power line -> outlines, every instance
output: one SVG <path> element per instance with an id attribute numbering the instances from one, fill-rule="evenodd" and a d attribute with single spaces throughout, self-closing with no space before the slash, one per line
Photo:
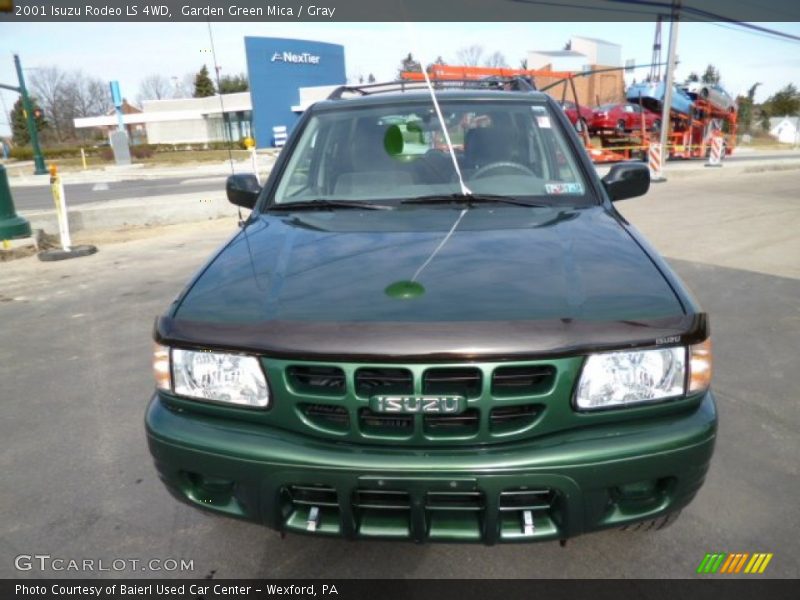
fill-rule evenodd
<path id="1" fill-rule="evenodd" d="M 549 1 L 545 0 L 509 0 L 521 4 L 528 4 L 544 6 L 549 6 L 559 8 L 571 8 L 601 12 L 608 12 L 630 14 L 641 14 L 655 17 L 657 13 L 653 11 L 642 10 L 638 10 L 627 8 L 617 8 L 610 6 L 603 6 L 580 4 L 567 3 L 554 0 Z"/>
<path id="2" fill-rule="evenodd" d="M 800 43 L 800 42 L 782 37 L 777 37 L 771 34 L 764 33 L 746 28 L 741 28 L 735 27 L 736 23 L 722 23 L 693 18 L 687 15 L 684 20 L 711 25 L 729 30 L 756 36 L 774 41 L 781 41 L 791 43 Z"/>
<path id="3" fill-rule="evenodd" d="M 741 27 L 763 32 L 796 41 L 800 41 L 800 37 L 784 32 L 749 23 L 692 6 L 682 5 L 679 10 L 683 16 L 690 15 L 701 17 L 710 22 L 717 20 L 726 22 L 737 25 Z M 652 0 L 608 0 L 612 2 L 629 5 L 646 6 L 655 8 L 672 9 L 674 3 Z"/>

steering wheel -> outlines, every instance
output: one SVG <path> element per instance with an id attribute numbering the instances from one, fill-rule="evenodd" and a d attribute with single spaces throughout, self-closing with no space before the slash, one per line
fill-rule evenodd
<path id="1" fill-rule="evenodd" d="M 511 161 L 498 161 L 496 162 L 490 163 L 483 166 L 473 173 L 471 179 L 475 179 L 485 177 L 492 171 L 503 169 L 509 169 L 518 171 L 531 176 L 535 176 L 535 173 L 530 169 L 522 164 Z"/>

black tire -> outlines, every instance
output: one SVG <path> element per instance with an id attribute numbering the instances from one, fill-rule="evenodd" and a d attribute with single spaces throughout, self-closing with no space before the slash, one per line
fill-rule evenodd
<path id="1" fill-rule="evenodd" d="M 666 514 L 656 518 L 626 525 L 620 528 L 621 531 L 630 532 L 650 532 L 662 530 L 672 525 L 679 518 L 681 511 L 680 510 Z"/>
<path id="2" fill-rule="evenodd" d="M 621 133 L 624 133 L 626 129 L 625 127 L 625 123 L 624 119 L 620 119 L 617 121 L 617 125 L 616 130 Z"/>

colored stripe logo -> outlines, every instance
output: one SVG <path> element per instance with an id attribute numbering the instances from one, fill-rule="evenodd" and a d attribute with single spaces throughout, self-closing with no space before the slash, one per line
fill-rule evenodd
<path id="1" fill-rule="evenodd" d="M 707 553 L 699 565 L 696 572 L 699 574 L 736 574 L 740 573 L 751 574 L 762 574 L 766 569 L 773 556 L 773 553 Z"/>

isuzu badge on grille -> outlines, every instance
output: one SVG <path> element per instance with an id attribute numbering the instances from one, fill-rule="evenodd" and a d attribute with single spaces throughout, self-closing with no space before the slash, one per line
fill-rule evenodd
<path id="1" fill-rule="evenodd" d="M 465 408 L 466 402 L 465 398 L 460 396 L 372 396 L 370 400 L 370 408 L 373 412 L 410 414 L 421 413 L 455 414 L 462 412 Z"/>

